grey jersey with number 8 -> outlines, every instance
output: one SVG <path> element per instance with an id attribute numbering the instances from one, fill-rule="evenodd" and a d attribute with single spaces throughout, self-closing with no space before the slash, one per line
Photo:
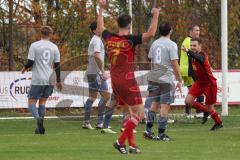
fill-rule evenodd
<path id="1" fill-rule="evenodd" d="M 154 82 L 163 83 L 173 83 L 175 79 L 174 73 L 173 72 L 173 68 L 171 62 L 173 60 L 178 60 L 178 48 L 176 43 L 169 39 L 164 37 L 160 37 L 160 38 L 154 41 L 150 49 L 148 56 L 151 60 L 152 64 L 152 66 L 149 77 L 149 80 Z"/>
<path id="2" fill-rule="evenodd" d="M 29 47 L 28 59 L 33 60 L 34 62 L 32 69 L 32 78 L 31 85 L 53 85 L 51 78 L 51 76 L 53 72 L 53 64 L 59 62 L 60 62 L 60 55 L 58 47 L 53 43 L 47 40 L 41 40 L 31 44 L 30 49 Z"/>

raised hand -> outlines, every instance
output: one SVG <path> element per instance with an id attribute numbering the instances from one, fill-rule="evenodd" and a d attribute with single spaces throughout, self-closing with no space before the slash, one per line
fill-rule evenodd
<path id="1" fill-rule="evenodd" d="M 151 13 L 153 17 L 158 17 L 159 16 L 160 10 L 159 8 L 152 8 L 152 9 Z"/>
<path id="2" fill-rule="evenodd" d="M 106 7 L 106 0 L 99 0 L 99 7 L 102 9 Z"/>

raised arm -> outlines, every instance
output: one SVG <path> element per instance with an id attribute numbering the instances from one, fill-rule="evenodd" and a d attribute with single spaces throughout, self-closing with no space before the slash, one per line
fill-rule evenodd
<path id="1" fill-rule="evenodd" d="M 147 32 L 143 33 L 142 37 L 142 41 L 143 43 L 148 42 L 153 36 L 154 38 L 157 28 L 158 24 L 159 10 L 158 8 L 153 8 L 152 11 L 152 18 L 151 23 L 149 27 Z"/>
<path id="2" fill-rule="evenodd" d="M 205 56 L 202 54 L 198 53 L 194 53 L 194 52 L 190 50 L 186 53 L 201 64 L 204 64 Z"/>
<path id="3" fill-rule="evenodd" d="M 181 50 L 185 52 L 191 57 L 197 61 L 201 64 L 203 64 L 205 59 L 205 58 L 204 54 L 196 53 L 195 53 L 189 49 L 188 49 L 184 46 L 183 45 L 181 49 L 183 49 Z"/>
<path id="4" fill-rule="evenodd" d="M 103 11 L 106 5 L 106 0 L 99 0 L 99 8 L 100 6 L 97 22 L 97 30 L 101 33 L 105 30 L 104 23 L 103 15 Z"/>

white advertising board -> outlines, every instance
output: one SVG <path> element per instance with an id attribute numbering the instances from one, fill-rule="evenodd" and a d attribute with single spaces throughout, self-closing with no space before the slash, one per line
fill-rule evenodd
<path id="1" fill-rule="evenodd" d="M 53 94 L 49 98 L 46 105 L 48 108 L 61 107 L 83 107 L 84 103 L 88 97 L 88 84 L 84 77 L 85 71 L 73 71 L 71 72 L 63 72 L 62 75 L 66 75 L 64 82 L 64 88 L 62 92 L 54 90 Z M 0 108 L 27 108 L 27 94 L 29 90 L 30 86 L 31 78 L 31 72 L 27 72 L 26 74 L 22 74 L 19 72 L 0 72 Z M 239 94 L 240 84 L 240 70 L 232 70 L 228 72 L 228 98 L 229 104 L 240 104 Z M 147 75 L 148 71 L 136 71 L 135 74 L 138 80 L 142 94 L 143 101 L 147 95 Z M 175 103 L 172 105 L 184 105 L 184 98 L 186 97 L 188 90 L 184 86 L 182 96 L 179 91 L 176 91 L 175 98 Z M 217 79 L 218 89 L 217 102 L 221 104 L 221 82 L 222 78 L 221 77 L 222 73 L 219 71 L 215 71 L 214 75 Z M 108 81 L 109 87 L 111 92 L 111 83 L 112 82 Z M 97 106 L 98 102 L 97 100 L 93 106 Z"/>

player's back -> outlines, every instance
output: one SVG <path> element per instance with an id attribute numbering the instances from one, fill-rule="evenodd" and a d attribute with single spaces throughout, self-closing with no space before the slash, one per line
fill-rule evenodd
<path id="1" fill-rule="evenodd" d="M 60 62 L 60 54 L 57 46 L 53 43 L 47 40 L 41 40 L 32 44 L 29 50 L 29 58 L 27 59 L 31 59 L 34 60 L 34 64 L 32 70 L 32 85 L 49 85 L 51 84 L 50 79 L 53 72 L 53 63 L 56 62 Z"/>
<path id="2" fill-rule="evenodd" d="M 174 76 L 171 60 L 175 60 L 178 59 L 178 51 L 176 43 L 167 38 L 163 37 L 162 37 L 158 39 L 152 44 L 152 45 L 150 49 L 149 56 L 149 57 L 152 61 L 152 68 L 150 74 L 149 80 L 152 81 L 163 82 L 161 81 L 168 82 L 168 83 L 174 81 Z"/>
<path id="3" fill-rule="evenodd" d="M 116 73 L 118 76 L 120 73 L 124 75 L 128 73 L 129 72 L 133 72 L 133 62 L 134 52 L 134 48 L 130 39 L 128 38 L 131 36 L 120 36 L 116 35 L 116 36 L 111 37 L 107 43 L 108 55 L 110 60 L 111 68 L 111 72 L 112 74 Z"/>

